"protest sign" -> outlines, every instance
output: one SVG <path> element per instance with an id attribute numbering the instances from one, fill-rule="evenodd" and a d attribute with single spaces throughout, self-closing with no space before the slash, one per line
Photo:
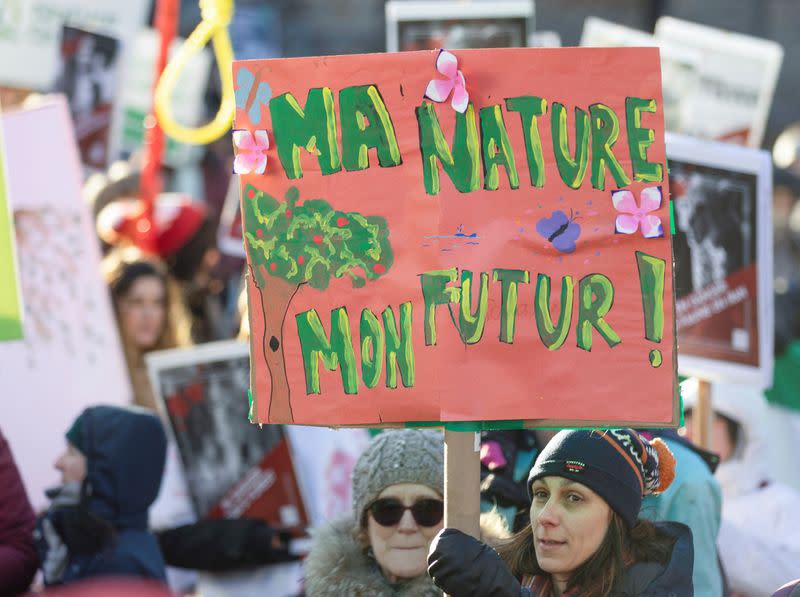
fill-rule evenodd
<path id="1" fill-rule="evenodd" d="M 407 0 L 390 0 L 385 4 L 386 24 L 386 49 L 391 52 L 442 48 L 487 48 L 522 47 L 526 45 L 534 14 L 533 0 L 500 0 L 490 3 L 467 3 L 457 0 L 442 0 L 434 2 Z"/>
<path id="2" fill-rule="evenodd" d="M 13 221 L 7 193 L 4 143 L 2 131 L 0 126 L 0 341 L 13 340 L 18 340 L 22 338 L 22 321 L 21 304 L 19 292 Z"/>
<path id="3" fill-rule="evenodd" d="M 684 45 L 675 44 L 657 38 L 652 34 L 595 17 L 587 17 L 584 23 L 580 45 L 588 47 L 660 47 L 663 84 L 663 107 L 666 131 L 680 132 L 692 127 L 693 115 L 690 98 L 697 84 L 702 53 Z"/>
<path id="4" fill-rule="evenodd" d="M 697 82 L 689 95 L 687 113 L 691 115 L 679 132 L 693 136 L 727 141 L 757 147 L 761 145 L 783 57 L 783 48 L 776 42 L 730 32 L 669 17 L 660 17 L 656 24 L 655 35 L 658 40 L 698 52 L 702 58 L 698 63 Z"/>
<path id="5" fill-rule="evenodd" d="M 250 61 L 234 63 L 238 110 L 233 133 L 250 276 L 248 281 L 254 421 L 329 425 L 380 425 L 427 421 L 537 420 L 541 423 L 669 425 L 677 423 L 671 244 L 658 49 L 568 49 L 473 50 Z"/>
<path id="6" fill-rule="evenodd" d="M 64 449 L 64 431 L 84 408 L 97 403 L 122 404 L 131 402 L 130 385 L 107 288 L 101 279 L 99 250 L 91 218 L 81 195 L 81 168 L 67 104 L 61 96 L 35 109 L 5 113 L 3 119 L 7 169 L 7 191 L 16 231 L 20 286 L 24 312 L 23 340 L 0 343 L 0 374 L 6 399 L 0 402 L 0 422 L 11 444 L 30 498 L 36 508 L 45 504 L 44 489 L 58 483 L 58 475 L 51 463 Z M 31 434 L 32 423 L 37 431 Z"/>
<path id="7" fill-rule="evenodd" d="M 679 366 L 681 373 L 706 379 L 743 383 L 763 388 L 772 384 L 774 334 L 772 272 L 773 252 L 771 206 L 772 167 L 769 154 L 763 151 L 669 134 L 666 138 L 675 215 L 674 252 L 677 332 L 680 347 Z"/>
<path id="8" fill-rule="evenodd" d="M 96 29 L 116 38 L 124 45 L 145 22 L 149 3 L 144 0 L 127 0 L 123 2 L 110 2 L 106 0 L 26 0 L 22 2 L 8 1 L 0 4 L 0 54 L 6 58 L 0 63 L 0 81 L 3 85 L 41 91 L 49 90 L 55 79 L 59 57 L 59 50 L 62 28 L 65 24 L 76 27 Z"/>
<path id="9" fill-rule="evenodd" d="M 309 521 L 283 428 L 279 426 L 258 427 L 248 424 L 246 396 L 249 384 L 249 358 L 246 344 L 232 341 L 205 344 L 191 349 L 173 349 L 148 353 L 145 358 L 151 383 L 178 447 L 189 489 L 198 517 L 224 518 L 255 517 L 262 518 L 277 528 L 303 530 Z"/>
<path id="10" fill-rule="evenodd" d="M 60 48 L 60 60 L 54 91 L 63 93 L 67 96 L 83 165 L 97 169 L 105 169 L 109 155 L 109 138 L 113 108 L 118 92 L 119 41 L 113 37 L 77 28 L 63 26 Z"/>

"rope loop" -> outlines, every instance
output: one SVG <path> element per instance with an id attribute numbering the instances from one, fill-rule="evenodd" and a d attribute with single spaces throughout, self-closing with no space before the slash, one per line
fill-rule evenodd
<path id="1" fill-rule="evenodd" d="M 182 143 L 202 145 L 211 143 L 229 132 L 235 113 L 235 100 L 232 75 L 233 50 L 228 30 L 234 12 L 234 0 L 199 0 L 199 4 L 202 20 L 169 62 L 163 72 L 156 87 L 154 99 L 155 110 L 159 123 L 165 134 Z M 211 39 L 222 86 L 222 97 L 217 113 L 212 121 L 199 127 L 187 127 L 179 123 L 172 114 L 171 97 L 180 76 L 192 56 L 200 52 Z"/>

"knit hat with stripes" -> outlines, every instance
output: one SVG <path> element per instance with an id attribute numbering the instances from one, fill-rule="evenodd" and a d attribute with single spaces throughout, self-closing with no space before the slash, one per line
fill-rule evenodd
<path id="1" fill-rule="evenodd" d="M 634 527 L 638 518 L 643 496 L 660 493 L 668 488 L 674 478 L 675 459 L 666 444 L 658 438 L 649 441 L 632 429 L 608 429 L 604 430 L 564 430 L 555 435 L 539 455 L 528 476 L 528 489 L 530 494 L 533 481 L 546 476 L 559 476 L 578 482 L 588 487 L 604 499 L 614 511 L 620 515 L 629 527 Z"/>

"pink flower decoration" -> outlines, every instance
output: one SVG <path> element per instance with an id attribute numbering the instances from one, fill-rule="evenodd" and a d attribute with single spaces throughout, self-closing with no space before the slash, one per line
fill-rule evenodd
<path id="1" fill-rule="evenodd" d="M 643 188 L 640 197 L 640 204 L 637 203 L 633 193 L 628 190 L 622 190 L 612 191 L 612 201 L 616 210 L 622 213 L 615 218 L 615 229 L 617 233 L 628 234 L 634 234 L 639 228 L 644 238 L 658 238 L 664 235 L 661 218 L 651 213 L 661 208 L 662 198 L 662 192 L 659 186 Z"/>
<path id="2" fill-rule="evenodd" d="M 239 174 L 245 174 L 250 173 L 263 174 L 266 168 L 267 160 L 266 152 L 269 147 L 268 135 L 266 130 L 256 130 L 252 132 L 247 130 L 233 130 L 233 139 L 236 155 L 234 163 L 234 173 Z"/>
<path id="3" fill-rule="evenodd" d="M 452 92 L 451 106 L 460 113 L 465 113 L 469 103 L 469 97 L 463 72 L 457 68 L 457 58 L 451 53 L 443 49 L 439 53 L 436 60 L 436 68 L 438 72 L 446 77 L 446 79 L 434 79 L 429 82 L 424 95 L 434 101 L 440 103 L 445 102 Z"/>

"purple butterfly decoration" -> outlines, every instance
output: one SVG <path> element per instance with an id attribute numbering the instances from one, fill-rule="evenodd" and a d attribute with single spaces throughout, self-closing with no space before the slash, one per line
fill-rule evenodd
<path id="1" fill-rule="evenodd" d="M 576 247 L 576 242 L 579 237 L 581 232 L 581 226 L 575 222 L 571 212 L 569 217 L 562 210 L 553 211 L 550 218 L 541 218 L 536 225 L 536 229 L 539 234 L 547 240 L 561 253 L 571 253 L 575 251 Z"/>

